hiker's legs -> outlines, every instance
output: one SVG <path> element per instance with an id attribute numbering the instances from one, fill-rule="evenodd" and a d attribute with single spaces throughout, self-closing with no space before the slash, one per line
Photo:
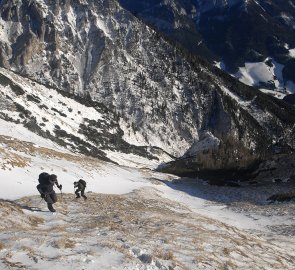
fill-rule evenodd
<path id="1" fill-rule="evenodd" d="M 47 205 L 48 209 L 52 212 L 56 212 L 57 211 L 53 208 L 52 203 L 47 203 Z"/>
<path id="2" fill-rule="evenodd" d="M 47 205 L 48 209 L 52 212 L 55 212 L 55 210 L 52 205 L 56 202 L 57 202 L 57 197 L 55 192 L 53 191 L 52 193 L 48 194 L 46 194 L 44 199 L 47 203 Z"/>
<path id="3" fill-rule="evenodd" d="M 79 187 L 75 192 L 76 196 L 76 198 L 80 198 L 80 196 L 79 192 L 81 191 Z"/>
<path id="4" fill-rule="evenodd" d="M 54 203 L 50 195 L 51 194 L 46 194 L 44 198 L 45 201 L 49 204 L 53 204 Z"/>
<path id="5" fill-rule="evenodd" d="M 57 196 L 55 192 L 52 192 L 50 195 L 52 202 L 55 203 L 57 202 Z"/>
<path id="6" fill-rule="evenodd" d="M 57 196 L 55 192 L 54 191 L 50 193 L 45 195 L 44 201 L 45 200 L 48 204 L 49 203 L 53 204 L 57 202 Z"/>
<path id="7" fill-rule="evenodd" d="M 84 194 L 85 188 L 81 190 L 81 195 L 86 201 L 87 198 Z"/>

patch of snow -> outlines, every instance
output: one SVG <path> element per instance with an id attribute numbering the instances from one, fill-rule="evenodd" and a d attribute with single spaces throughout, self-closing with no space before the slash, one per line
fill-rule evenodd
<path id="1" fill-rule="evenodd" d="M 250 201 L 265 205 L 266 204 L 266 200 L 271 192 L 271 188 L 267 187 L 251 187 L 253 186 L 239 188 L 229 187 L 211 186 L 199 179 L 183 179 L 175 182 L 166 182 L 167 186 L 159 186 L 157 189 L 161 191 L 160 195 L 171 200 L 177 201 L 185 205 L 195 212 L 200 214 L 220 221 L 232 226 L 232 225 L 240 229 L 255 230 L 265 230 L 267 226 L 281 225 L 283 220 L 278 220 L 276 216 L 263 216 L 258 214 L 250 215 L 244 215 L 241 211 L 240 213 L 234 212 L 228 207 L 225 205 L 238 201 Z M 289 215 L 284 221 L 286 225 L 291 225 L 293 221 Z M 214 203 L 214 201 L 220 201 L 220 203 Z"/>
<path id="2" fill-rule="evenodd" d="M 273 80 L 273 69 L 267 65 L 266 64 L 265 62 L 259 62 L 255 63 L 245 63 L 245 67 L 239 68 L 239 70 L 235 75 L 240 81 L 248 85 L 259 85 L 260 82 L 268 82 Z"/>
<path id="3" fill-rule="evenodd" d="M 67 14 L 68 22 L 70 25 L 72 29 L 72 31 L 75 31 L 76 27 L 76 16 L 74 11 L 71 5 L 69 8 L 69 10 Z"/>
<path id="4" fill-rule="evenodd" d="M 64 160 L 51 158 L 31 156 L 20 154 L 20 156 L 29 158 L 30 162 L 30 166 L 28 167 L 20 168 L 6 165 L 7 170 L 0 170 L 0 181 L 2 188 L 0 192 L 0 198 L 10 200 L 19 198 L 30 195 L 36 195 L 37 193 L 36 187 L 38 184 L 38 175 L 43 171 L 57 175 L 59 183 L 63 185 L 63 192 L 68 193 L 73 193 L 73 182 L 82 178 L 87 181 L 87 192 L 91 191 L 91 192 L 111 194 L 124 194 L 145 186 L 150 186 L 151 184 L 142 178 L 140 171 L 130 168 L 126 168 L 107 163 L 97 161 L 95 166 L 91 166 L 87 164 L 83 164 L 83 156 L 80 157 L 80 162 L 68 160 Z M 1 163 L 6 161 L 4 159 Z"/>
<path id="5" fill-rule="evenodd" d="M 283 19 L 286 24 L 294 29 L 295 29 L 295 24 L 294 17 L 284 12 L 283 12 L 280 14 L 282 19 Z"/>
<path id="6" fill-rule="evenodd" d="M 96 16 L 96 21 L 95 19 L 96 25 L 97 27 L 104 32 L 105 36 L 109 38 L 110 39 L 112 39 L 111 34 L 110 34 L 108 29 L 105 24 L 106 22 L 105 23 L 106 19 L 104 18 L 103 18 Z"/>
<path id="7" fill-rule="evenodd" d="M 9 44 L 12 40 L 14 40 L 22 33 L 23 29 L 22 25 L 20 22 L 16 22 L 4 21 L 0 16 L 0 40 L 5 43 Z"/>
<path id="8" fill-rule="evenodd" d="M 45 111 L 40 105 L 33 102 L 29 102 L 25 97 L 27 95 L 17 96 L 11 91 L 9 87 L 7 88 L 0 87 L 0 91 L 5 95 L 9 95 L 16 102 L 33 113 L 38 123 L 43 123 L 44 117 L 48 120 L 45 124 L 47 130 L 51 133 L 53 133 L 56 126 L 62 127 L 67 133 L 75 135 L 75 136 L 85 140 L 84 136 L 79 133 L 80 124 L 84 122 L 85 114 L 91 120 L 103 120 L 102 114 L 93 108 L 91 107 L 87 107 L 70 98 L 65 97 L 51 88 L 51 92 L 47 87 L 34 83 L 34 84 L 29 80 L 24 80 L 13 73 L 0 67 L 0 72 L 12 80 L 29 94 L 39 97 L 41 104 L 46 104 L 49 110 Z M 19 116 L 7 111 L 9 115 L 17 120 Z M 56 110 L 66 115 L 64 117 L 55 111 Z M 73 110 L 70 113 L 69 109 Z"/>
<path id="9" fill-rule="evenodd" d="M 274 60 L 272 58 L 272 62 L 274 66 L 274 73 L 275 77 L 273 77 L 277 80 L 275 80 L 275 84 L 278 89 L 284 89 L 284 85 L 283 72 L 284 65 L 280 64 Z"/>
<path id="10" fill-rule="evenodd" d="M 127 125 L 123 119 L 121 118 L 119 122 L 120 126 L 120 127 L 123 131 L 124 132 L 123 139 L 130 144 L 140 146 L 148 146 L 149 144 L 142 135 L 138 132 L 133 132 L 133 130 L 129 127 L 128 129 Z"/>
<path id="11" fill-rule="evenodd" d="M 197 154 L 202 152 L 206 150 L 212 149 L 216 149 L 219 145 L 220 144 L 220 140 L 213 135 L 210 131 L 208 131 L 204 134 L 201 134 L 197 141 L 191 146 L 185 154 L 184 156 L 196 156 Z"/>
<path id="12" fill-rule="evenodd" d="M 264 93 L 271 95 L 279 99 L 283 99 L 286 95 L 287 94 L 283 93 L 280 92 L 267 89 L 260 88 L 259 90 Z"/>
<path id="13" fill-rule="evenodd" d="M 220 61 L 222 62 L 215 62 L 214 65 L 220 69 L 224 71 L 226 70 L 226 66 L 225 66 L 224 62 Z"/>
<path id="14" fill-rule="evenodd" d="M 289 55 L 293 58 L 295 58 L 295 48 L 291 49 L 289 49 Z"/>
<path id="15" fill-rule="evenodd" d="M 34 144 L 39 147 L 44 147 L 55 150 L 71 153 L 71 152 L 64 148 L 52 142 L 52 141 L 39 136 L 20 125 L 0 119 L 0 135 L 8 136 L 20 140 L 27 142 L 30 142 Z"/>
<path id="16" fill-rule="evenodd" d="M 282 98 L 286 95 L 294 92 L 294 84 L 288 81 L 286 82 L 283 78 L 283 71 L 284 65 L 280 64 L 274 60 L 270 58 L 266 58 L 266 60 L 262 62 L 249 63 L 249 62 L 245 63 L 244 67 L 240 67 L 238 72 L 232 75 L 247 85 L 253 86 L 257 87 L 265 93 L 265 84 L 268 84 L 274 88 L 272 92 L 279 92 L 276 94 L 274 93 L 274 96 L 279 96 L 277 97 Z M 290 49 L 291 53 L 294 52 Z"/>
<path id="17" fill-rule="evenodd" d="M 106 152 L 108 158 L 122 166 L 129 166 L 133 168 L 148 168 L 153 169 L 157 168 L 159 164 L 159 160 L 157 159 L 150 159 L 132 154 L 127 154 L 119 152 L 105 151 L 105 154 Z M 163 162 L 168 162 L 172 160 L 171 157 L 165 154 L 162 154 L 160 158 L 162 163 Z"/>

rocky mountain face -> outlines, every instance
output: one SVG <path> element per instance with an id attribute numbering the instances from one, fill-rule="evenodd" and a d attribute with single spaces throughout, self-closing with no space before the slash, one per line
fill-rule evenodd
<path id="1" fill-rule="evenodd" d="M 295 1 L 279 0 L 272 1 L 264 0 L 234 0 L 230 1 L 196 0 L 140 1 L 120 0 L 123 6 L 140 18 L 174 40 L 178 42 L 194 53 L 198 54 L 212 62 L 222 62 L 221 67 L 249 85 L 254 85 L 258 87 L 273 90 L 288 91 L 295 92 L 294 84 L 295 78 L 293 73 L 295 60 L 294 56 L 295 40 L 294 30 L 295 26 Z M 244 63 L 253 62 L 264 63 L 266 59 L 269 63 L 253 71 L 248 67 Z M 247 76 L 243 76 L 238 69 L 246 67 Z M 269 76 L 261 76 L 262 71 Z M 274 72 L 269 70 L 275 68 Z"/>
<path id="2" fill-rule="evenodd" d="M 14 79 L 7 69 L 28 78 L 32 89 L 34 81 L 43 87 L 53 89 L 100 104 L 99 112 L 104 111 L 104 120 L 110 115 L 116 130 L 110 125 L 102 125 L 102 120 L 96 115 L 79 117 L 79 126 L 85 140 L 89 140 L 96 149 L 101 149 L 101 143 L 94 139 L 103 135 L 105 151 L 112 144 L 112 150 L 120 149 L 122 145 L 133 148 L 138 155 L 147 156 L 155 149 L 161 149 L 174 156 L 179 157 L 186 153 L 186 157 L 198 155 L 198 161 L 193 170 L 245 169 L 262 160 L 266 160 L 275 153 L 289 154 L 295 147 L 295 108 L 281 101 L 268 96 L 240 83 L 228 75 L 168 40 L 123 8 L 114 0 L 66 0 L 62 1 L 36 0 L 11 1 L 1 0 L 0 5 L 1 14 L 0 27 L 1 66 L 3 66 L 1 83 L 2 97 L 16 106 L 15 117 L 11 117 L 10 112 L 2 108 L 1 118 L 17 122 L 25 124 L 33 116 L 17 109 L 17 94 L 13 91 Z M 58 128 L 48 129 L 42 117 L 35 117 L 34 125 L 41 126 L 53 136 L 65 133 L 57 132 Z M 63 140 L 67 142 L 73 139 L 72 135 L 77 133 L 77 122 L 67 130 Z M 62 131 L 69 121 L 65 117 L 59 127 Z M 63 113 L 66 105 L 56 108 L 53 103 L 51 107 Z M 207 12 L 211 10 L 209 5 L 202 8 Z M 94 152 L 93 156 L 100 157 L 104 154 Z M 76 148 L 82 142 L 75 139 Z M 136 151 L 137 147 L 144 147 L 144 151 Z M 36 98 L 30 98 L 29 102 L 36 103 Z M 119 134 L 109 140 L 110 134 Z M 45 91 L 42 87 L 41 95 L 45 95 Z M 7 76 L 13 82 L 7 83 Z M 20 104 L 27 104 L 27 98 Z M 91 146 L 83 144 L 89 150 Z M 21 81 L 16 85 L 22 87 Z M 24 97 L 23 91 L 20 96 Z"/>

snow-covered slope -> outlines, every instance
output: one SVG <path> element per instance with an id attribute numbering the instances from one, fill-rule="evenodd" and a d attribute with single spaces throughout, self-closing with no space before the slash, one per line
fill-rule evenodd
<path id="1" fill-rule="evenodd" d="M 47 138 L 47 142 L 54 142 L 66 148 L 68 152 L 81 153 L 103 160 L 110 160 L 127 165 L 138 166 L 150 166 L 154 167 L 160 162 L 171 160 L 171 157 L 161 150 L 151 147 L 136 146 L 128 143 L 123 139 L 123 134 L 128 140 L 128 135 L 123 133 L 119 125 L 119 121 L 116 115 L 102 104 L 96 103 L 88 99 L 75 97 L 37 83 L 25 78 L 19 76 L 5 69 L 0 69 L 0 101 L 1 105 L 0 112 L 1 118 L 17 124 L 14 128 L 4 128 L 9 124 L 0 119 L 2 124 L 1 128 L 4 134 L 16 136 L 18 129 L 23 140 L 30 129 L 29 137 L 35 138 L 31 134 L 35 133 Z"/>
<path id="2" fill-rule="evenodd" d="M 2 189 L 0 195 L 1 199 L 13 199 L 36 194 L 36 188 L 38 175 L 43 171 L 57 174 L 60 182 L 62 183 L 64 192 L 73 192 L 73 182 L 81 178 L 86 179 L 93 192 L 98 192 L 118 194 L 129 192 L 137 188 L 148 185 L 142 181 L 137 179 L 142 177 L 140 171 L 127 167 L 120 167 L 114 164 L 105 162 L 96 158 L 87 157 L 77 153 L 75 154 L 47 139 L 41 137 L 18 125 L 0 120 L 1 126 L 0 130 L 1 158 L 1 183 Z"/>
<path id="3" fill-rule="evenodd" d="M 145 269 L 149 270 L 164 269 L 219 269 L 227 265 L 234 269 L 246 269 L 258 267 L 270 269 L 292 269 L 295 255 L 293 235 L 294 231 L 294 205 L 288 204 L 271 206 L 265 204 L 267 197 L 278 191 L 286 191 L 290 187 L 286 186 L 228 188 L 212 187 L 203 182 L 180 179 L 148 170 L 127 168 L 79 154 L 74 154 L 48 140 L 28 131 L 19 125 L 1 120 L 0 137 L 0 215 L 0 268 L 4 270 L 14 268 L 42 269 L 46 268 L 63 269 L 128 269 L 132 270 Z M 63 196 L 58 191 L 57 214 L 48 213 L 45 203 L 37 194 L 36 188 L 38 175 L 41 171 L 57 174 L 59 182 L 63 185 Z M 87 201 L 74 200 L 73 182 L 83 177 L 87 182 Z"/>

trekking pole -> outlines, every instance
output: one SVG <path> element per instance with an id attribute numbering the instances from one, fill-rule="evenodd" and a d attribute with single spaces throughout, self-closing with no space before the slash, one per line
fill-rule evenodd
<path id="1" fill-rule="evenodd" d="M 63 202 L 63 196 L 62 189 L 62 185 L 60 185 L 61 198 L 61 202 Z"/>

